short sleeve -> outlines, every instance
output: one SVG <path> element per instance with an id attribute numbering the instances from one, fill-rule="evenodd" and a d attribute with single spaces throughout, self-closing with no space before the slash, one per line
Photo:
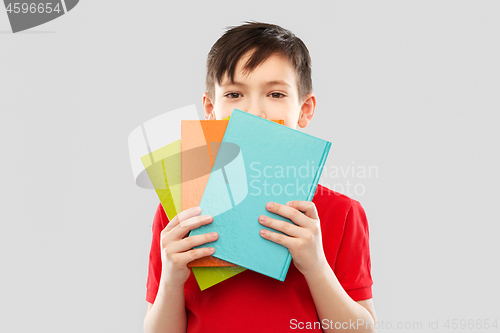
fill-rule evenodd
<path id="1" fill-rule="evenodd" d="M 344 231 L 338 252 L 334 270 L 337 278 L 346 292 L 354 301 L 358 301 L 372 298 L 372 288 L 371 265 L 369 245 L 369 232 L 368 223 L 365 212 L 359 202 L 351 199 L 351 205 L 347 213 L 345 222 Z"/>
<path id="2" fill-rule="evenodd" d="M 159 204 L 153 220 L 152 231 L 152 239 L 149 260 L 147 284 L 147 288 L 146 301 L 150 303 L 154 303 L 159 287 L 159 282 L 160 282 L 162 266 L 161 259 L 161 248 L 160 244 L 161 232 L 169 222 L 167 217 L 161 204 Z"/>

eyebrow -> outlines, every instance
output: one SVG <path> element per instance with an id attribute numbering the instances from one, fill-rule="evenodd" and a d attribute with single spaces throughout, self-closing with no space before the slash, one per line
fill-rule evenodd
<path id="1" fill-rule="evenodd" d="M 292 87 L 288 83 L 282 80 L 272 80 L 274 81 L 269 81 L 265 83 L 265 86 L 282 85 L 286 85 L 284 86 Z M 246 86 L 244 83 L 236 81 L 232 82 L 228 82 L 221 85 L 221 87 L 230 86 L 228 85 L 242 86 Z"/>

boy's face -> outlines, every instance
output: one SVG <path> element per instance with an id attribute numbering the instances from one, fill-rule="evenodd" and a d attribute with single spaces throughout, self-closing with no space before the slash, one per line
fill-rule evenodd
<path id="1" fill-rule="evenodd" d="M 285 126 L 295 129 L 297 125 L 304 128 L 313 117 L 316 100 L 313 93 L 308 94 L 303 101 L 299 101 L 298 94 L 298 85 L 295 70 L 287 59 L 277 54 L 273 54 L 250 73 L 242 74 L 243 65 L 247 62 L 250 52 L 241 57 L 235 70 L 234 83 L 231 83 L 227 75 L 224 76 L 221 85 L 215 84 L 215 95 L 213 101 L 206 92 L 203 97 L 203 102 L 206 119 L 222 119 L 231 115 L 234 108 L 250 113 L 269 120 L 283 119 Z"/>

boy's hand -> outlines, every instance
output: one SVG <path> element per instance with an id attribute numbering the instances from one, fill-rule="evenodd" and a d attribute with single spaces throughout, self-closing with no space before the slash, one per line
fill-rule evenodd
<path id="1" fill-rule="evenodd" d="M 260 235 L 264 238 L 287 247 L 292 256 L 294 264 L 299 271 L 304 275 L 313 274 L 317 271 L 322 269 L 327 262 L 323 249 L 320 222 L 314 202 L 304 201 L 290 201 L 286 205 L 270 202 L 266 205 L 267 210 L 292 220 L 296 225 L 284 221 L 273 219 L 264 215 L 259 216 L 259 222 L 263 225 L 274 229 L 283 232 L 284 234 L 273 232 L 263 229 L 261 230 Z"/>
<path id="2" fill-rule="evenodd" d="M 201 208 L 197 207 L 193 207 L 178 213 L 162 231 L 160 244 L 161 248 L 162 272 L 161 280 L 166 283 L 174 287 L 183 286 L 190 274 L 190 270 L 187 266 L 188 263 L 196 259 L 214 254 L 214 248 L 210 247 L 192 249 L 193 247 L 214 241 L 218 238 L 217 232 L 187 237 L 185 237 L 189 231 L 210 223 L 214 220 L 212 216 L 204 215 L 198 216 L 201 212 Z"/>

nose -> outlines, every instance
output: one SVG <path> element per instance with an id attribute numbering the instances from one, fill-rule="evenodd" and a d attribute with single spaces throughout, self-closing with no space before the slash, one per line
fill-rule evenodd
<path id="1" fill-rule="evenodd" d="M 261 106 L 257 101 L 251 101 L 247 107 L 246 112 L 260 117 L 266 119 L 266 114 L 264 110 Z"/>

